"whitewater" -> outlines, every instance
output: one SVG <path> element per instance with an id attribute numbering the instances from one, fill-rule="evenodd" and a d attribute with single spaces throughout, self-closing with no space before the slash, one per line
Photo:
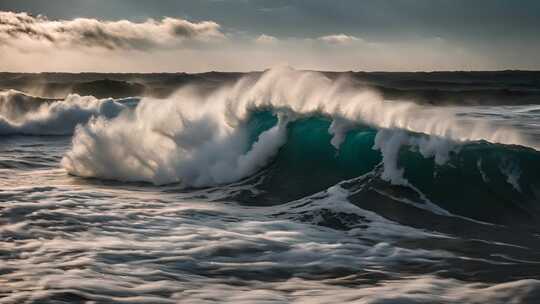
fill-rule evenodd
<path id="1" fill-rule="evenodd" d="M 188 83 L 166 98 L 139 97 L 101 99 L 73 94 L 61 99 L 45 99 L 9 89 L 0 94 L 0 303 L 513 303 L 537 303 L 540 299 L 540 106 L 536 105 L 478 106 L 426 106 L 411 100 L 386 99 L 375 89 L 358 85 L 346 76 L 333 79 L 319 73 L 278 66 L 259 75 L 249 75 L 211 90 Z"/>

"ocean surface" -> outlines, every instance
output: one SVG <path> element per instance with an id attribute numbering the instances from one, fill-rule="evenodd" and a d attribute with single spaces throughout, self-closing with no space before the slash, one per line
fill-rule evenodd
<path id="1" fill-rule="evenodd" d="M 256 77 L 246 77 L 211 90 L 188 84 L 166 98 L 132 97 L 118 99 L 73 95 L 60 99 L 40 99 L 15 90 L 0 91 L 0 303 L 522 303 L 540 303 L 540 102 L 521 105 L 458 105 L 436 106 L 385 98 L 374 89 L 352 86 L 346 78 L 332 79 L 320 73 L 299 71 L 284 67 L 272 69 Z"/>

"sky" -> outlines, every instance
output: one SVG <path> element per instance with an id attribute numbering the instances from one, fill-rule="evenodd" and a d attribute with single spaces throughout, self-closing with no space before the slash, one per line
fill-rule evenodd
<path id="1" fill-rule="evenodd" d="M 195 0 L 191 1 L 163 0 L 147 1 L 135 0 L 0 0 L 0 71 L 37 72 L 41 71 L 160 72 L 245 71 L 261 70 L 278 65 L 288 65 L 301 69 L 345 71 L 399 71 L 540 69 L 540 1 L 534 0 L 263 0 Z"/>

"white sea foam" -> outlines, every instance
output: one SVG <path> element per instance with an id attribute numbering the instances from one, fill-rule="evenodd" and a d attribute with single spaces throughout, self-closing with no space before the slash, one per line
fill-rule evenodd
<path id="1" fill-rule="evenodd" d="M 97 99 L 91 96 L 70 95 L 63 100 L 53 101 L 42 100 L 28 96 L 16 91 L 11 90 L 0 93 L 0 134 L 50 135 L 67 135 L 72 134 L 77 124 L 85 123 L 93 116 L 100 116 L 111 118 L 117 115 L 121 111 L 126 108 L 126 106 L 112 99 Z"/>
<path id="2" fill-rule="evenodd" d="M 144 99 L 134 111 L 128 111 L 113 120 L 99 118 L 91 120 L 88 124 L 77 129 L 73 141 L 73 149 L 67 153 L 62 162 L 63 166 L 71 173 L 82 176 L 93 176 L 128 181 L 147 181 L 160 184 L 182 181 L 186 186 L 204 186 L 235 181 L 255 172 L 263 166 L 286 140 L 286 126 L 288 119 L 285 115 L 280 115 L 279 124 L 259 135 L 259 140 L 249 147 L 247 129 L 240 122 L 235 126 L 226 121 L 223 116 L 226 112 L 225 104 L 211 99 L 204 103 L 189 97 L 192 91 L 187 89 L 177 93 L 176 97 L 183 102 L 178 102 L 174 99 L 163 101 Z"/>
<path id="3" fill-rule="evenodd" d="M 19 172 L 9 177 L 11 184 L 2 186 L 4 205 L 0 217 L 6 224 L 0 228 L 0 247 L 10 254 L 0 261 L 3 282 L 0 286 L 0 303 L 33 303 L 73 301 L 131 303 L 396 303 L 535 303 L 539 296 L 540 284 L 538 280 L 513 279 L 520 271 L 515 269 L 506 283 L 469 283 L 437 274 L 438 267 L 469 275 L 467 263 L 475 261 L 496 275 L 504 265 L 498 257 L 490 257 L 489 264 L 484 264 L 473 249 L 452 251 L 411 246 L 402 240 L 441 240 L 446 235 L 403 225 L 346 202 L 347 191 L 338 185 L 328 189 L 323 196 L 306 205 L 307 200 L 271 207 L 251 207 L 189 199 L 194 193 L 163 192 L 153 186 L 129 187 L 98 187 L 92 184 L 70 184 L 69 179 L 58 172 L 43 171 L 30 174 Z M 365 217 L 365 226 L 342 231 L 321 227 L 312 223 L 301 223 L 287 217 L 323 209 Z M 518 255 L 506 257 L 504 263 L 516 263 Z"/>

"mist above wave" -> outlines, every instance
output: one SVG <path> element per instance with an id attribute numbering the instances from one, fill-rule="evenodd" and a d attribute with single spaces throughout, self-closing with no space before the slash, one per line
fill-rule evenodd
<path id="1" fill-rule="evenodd" d="M 335 121 L 328 131 L 333 135 L 332 144 L 338 149 L 347 131 L 357 124 L 369 125 L 381 130 L 374 147 L 382 152 L 386 179 L 394 183 L 404 183 L 395 156 L 401 145 L 415 145 L 425 157 L 434 157 L 438 164 L 443 163 L 452 149 L 463 142 L 484 140 L 497 143 L 537 147 L 512 128 L 492 125 L 488 120 L 462 120 L 451 109 L 421 106 L 410 102 L 385 100 L 376 92 L 355 87 L 345 78 L 331 80 L 320 73 L 300 71 L 285 67 L 278 67 L 268 71 L 259 77 L 246 77 L 231 86 L 224 86 L 209 94 L 201 94 L 192 87 L 184 87 L 166 100 L 143 99 L 134 110 L 125 110 L 116 118 L 97 117 L 78 127 L 74 135 L 73 146 L 62 161 L 63 167 L 71 174 L 88 177 L 97 177 L 127 181 L 146 181 L 158 184 L 181 182 L 187 186 L 205 186 L 236 181 L 253 173 L 265 166 L 287 140 L 287 124 L 295 119 L 312 115 L 328 116 Z M 249 121 L 251 113 L 258 109 L 268 109 L 279 116 L 278 124 L 257 134 L 254 143 L 250 141 L 251 131 Z M 404 131 L 426 134 L 429 138 L 419 139 L 410 139 L 402 133 L 393 136 L 388 133 Z"/>

